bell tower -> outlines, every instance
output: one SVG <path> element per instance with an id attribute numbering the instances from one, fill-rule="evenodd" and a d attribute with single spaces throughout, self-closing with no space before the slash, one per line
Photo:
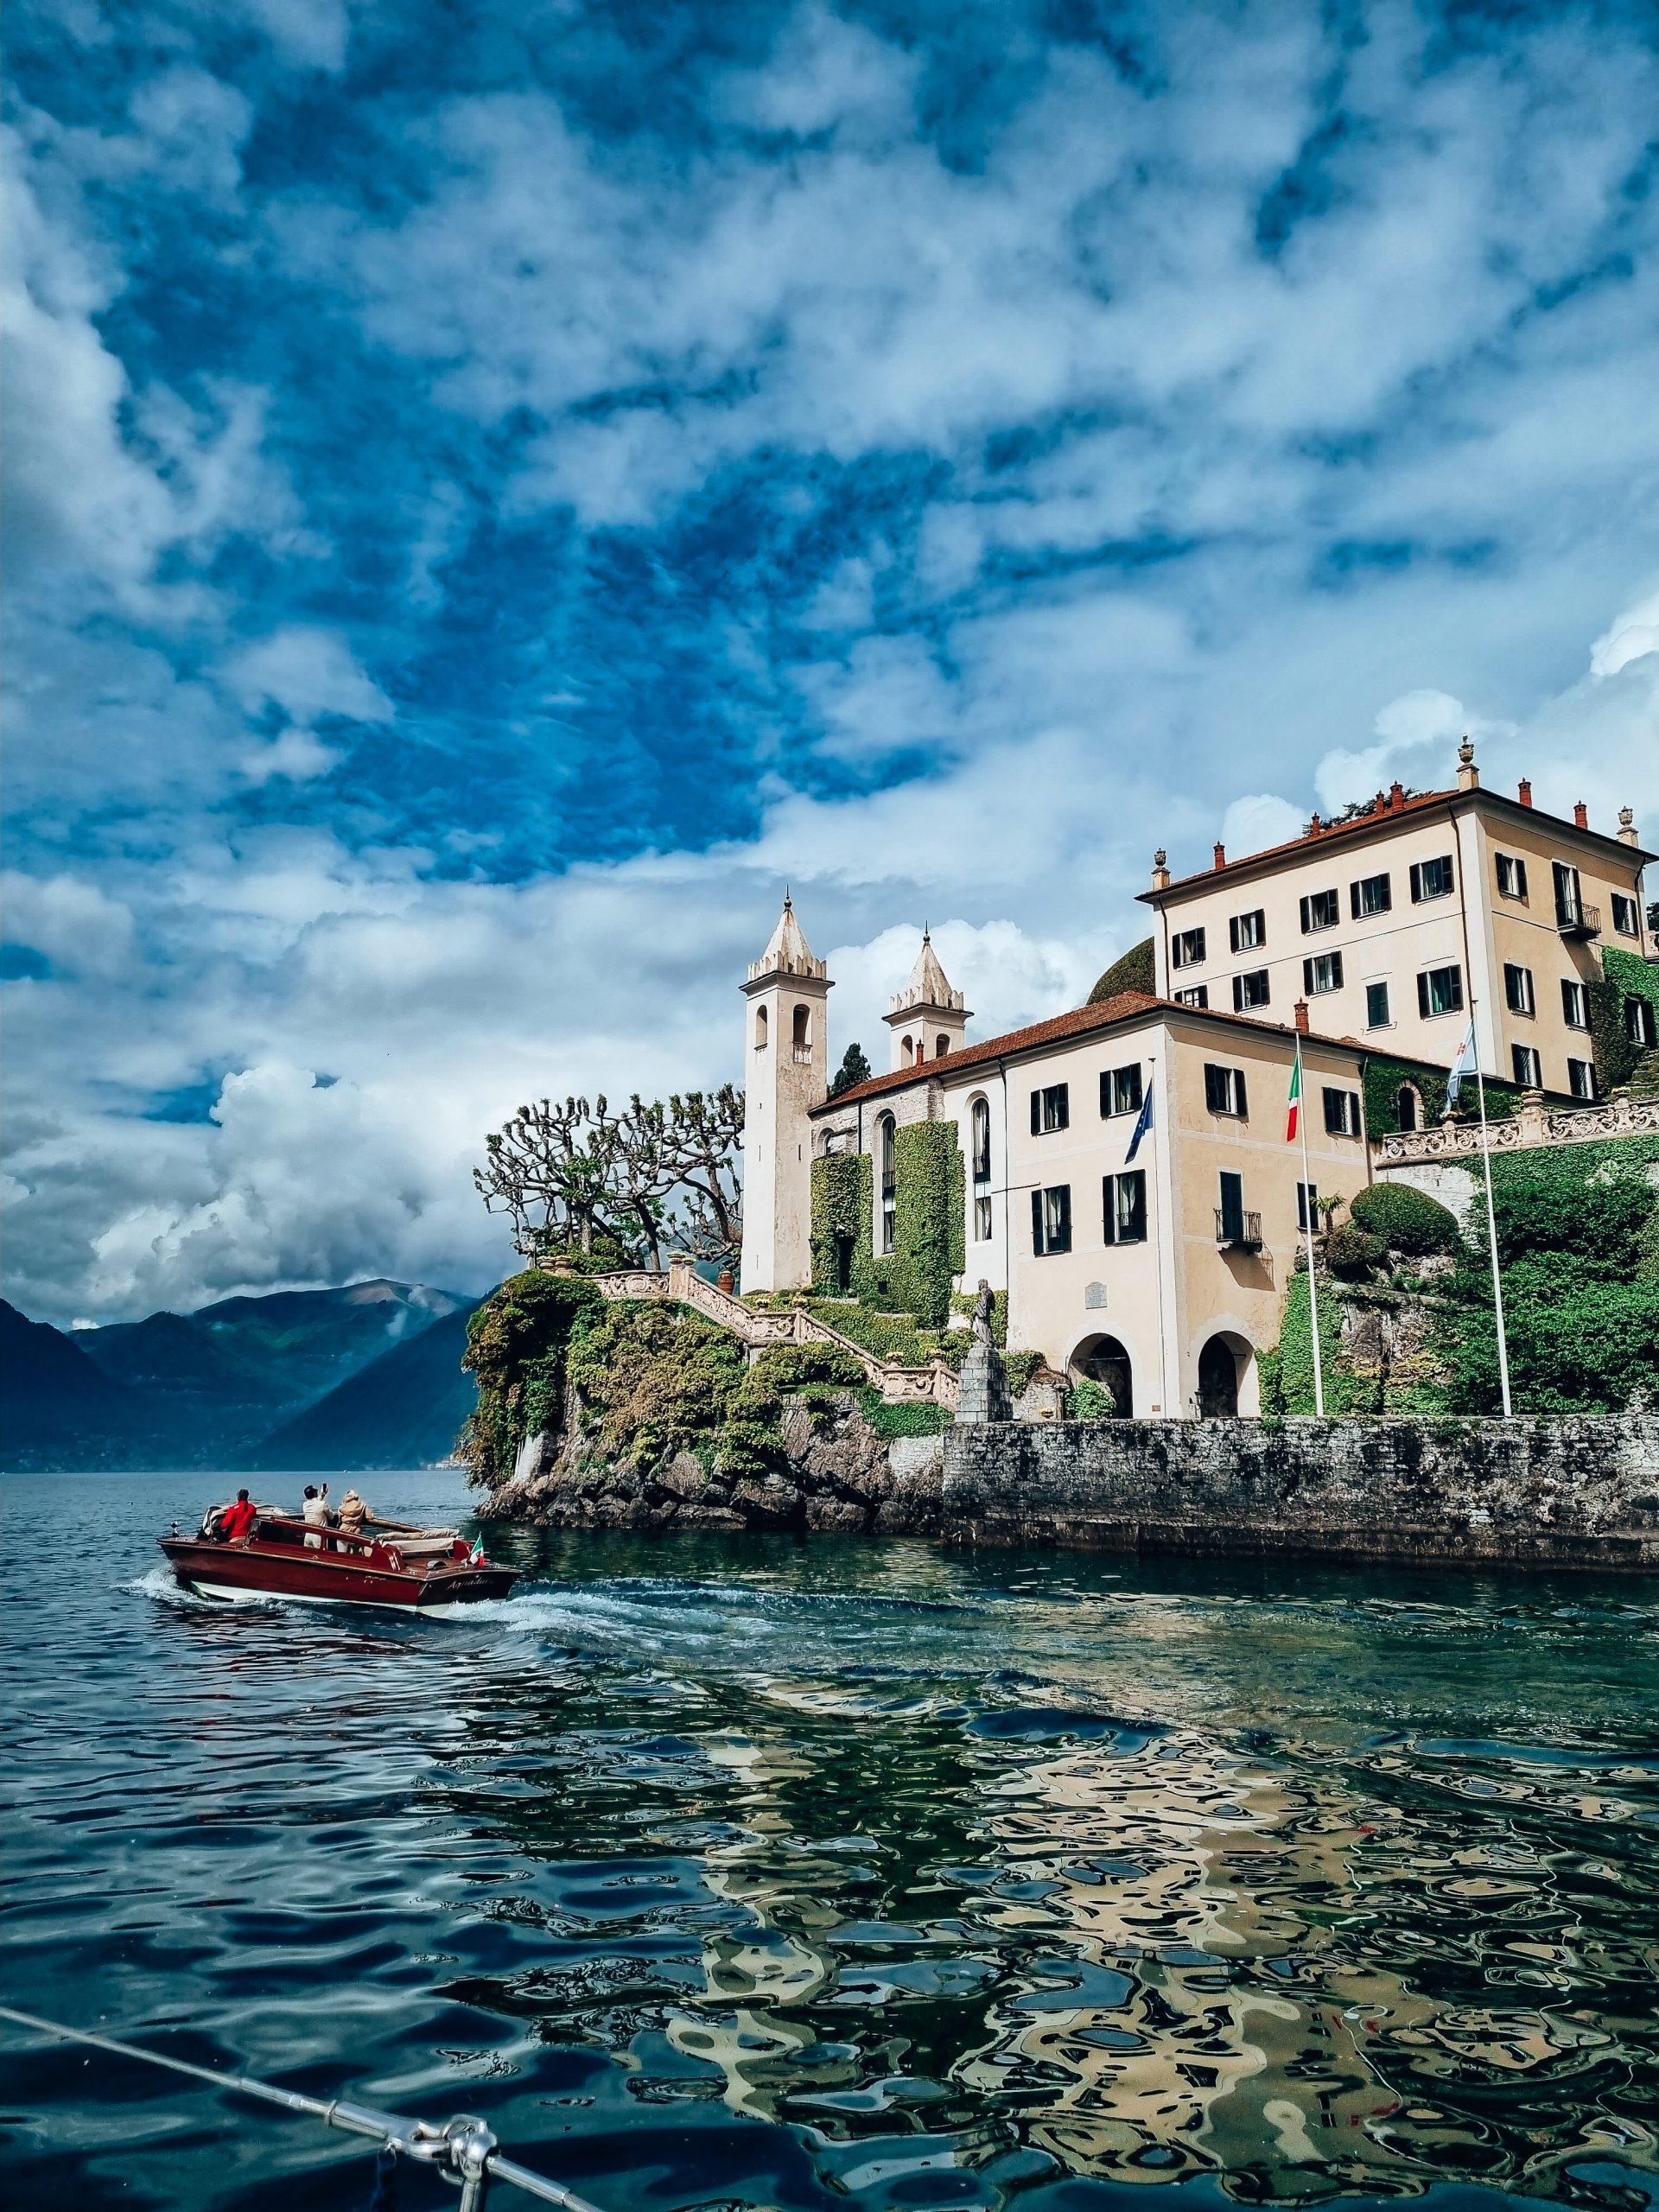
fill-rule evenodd
<path id="1" fill-rule="evenodd" d="M 891 1032 L 890 1072 L 911 1069 L 925 1062 L 940 1058 L 962 1047 L 970 1012 L 965 1008 L 964 994 L 951 988 L 931 945 L 930 931 L 925 929 L 922 944 L 905 988 L 894 997 L 884 1019 Z"/>
<path id="2" fill-rule="evenodd" d="M 804 1288 L 810 1283 L 810 1128 L 807 1114 L 827 1096 L 827 968 L 810 950 L 786 893 L 781 917 L 760 961 L 751 966 L 742 989 L 746 1000 L 745 1070 L 744 1205 L 741 1287 L 742 1292 Z"/>

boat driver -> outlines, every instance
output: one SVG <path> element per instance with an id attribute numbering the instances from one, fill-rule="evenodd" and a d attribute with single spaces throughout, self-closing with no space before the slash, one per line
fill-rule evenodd
<path id="1" fill-rule="evenodd" d="M 251 1501 L 248 1489 L 238 1490 L 236 1501 L 225 1510 L 219 1519 L 218 1535 L 221 1541 L 233 1542 L 241 1541 L 249 1534 L 257 1516 L 257 1509 Z"/>

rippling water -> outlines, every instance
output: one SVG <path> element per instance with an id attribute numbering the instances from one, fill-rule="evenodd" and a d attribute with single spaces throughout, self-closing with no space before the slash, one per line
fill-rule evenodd
<path id="1" fill-rule="evenodd" d="M 1632 2211 L 1659 2202 L 1659 1593 L 1651 1584 L 1147 1566 L 1077 1555 L 942 1553 L 915 1543 L 496 1534 L 535 1579 L 460 1621 L 192 1604 L 169 1588 L 153 1535 L 200 1510 L 201 1477 L 8 1478 L 6 1985 L 10 2001 L 299 2088 L 428 2113 L 482 2113 L 514 2152 L 607 2207 L 993 2207 L 1072 2212 L 1152 2188 L 1166 2206 L 1429 2195 L 1449 2212 L 1505 2192 Z M 137 2069 L 20 2041 L 4 2030 L 9 2183 L 23 2201 L 76 2206 L 364 2207 L 369 2162 L 340 2138 Z M 454 1477 L 416 1473 L 365 1484 L 381 1510 L 428 1517 L 465 1510 Z M 404 2209 L 454 2199 L 418 2173 L 400 2183 Z"/>

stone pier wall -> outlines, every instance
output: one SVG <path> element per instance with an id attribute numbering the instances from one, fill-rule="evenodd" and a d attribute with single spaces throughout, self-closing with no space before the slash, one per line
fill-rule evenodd
<path id="1" fill-rule="evenodd" d="M 1121 1421 L 956 1427 L 943 1433 L 941 1525 L 947 1541 L 1077 1546 L 1121 1551 L 1217 1556 L 1296 1555 L 1356 1560 L 1554 1566 L 1659 1572 L 1659 1417 L 1631 1416 L 1452 1421 Z"/>

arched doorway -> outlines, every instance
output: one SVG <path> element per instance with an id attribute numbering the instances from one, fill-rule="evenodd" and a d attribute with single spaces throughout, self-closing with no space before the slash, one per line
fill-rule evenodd
<path id="1" fill-rule="evenodd" d="M 1401 1086 L 1396 1095 L 1396 1115 L 1398 1129 L 1402 1133 L 1414 1133 L 1423 1126 L 1421 1096 L 1414 1085 L 1408 1084 Z"/>
<path id="2" fill-rule="evenodd" d="M 1127 1350 L 1116 1337 L 1103 1335 L 1086 1339 L 1073 1355 L 1070 1363 L 1074 1380 L 1091 1380 L 1111 1390 L 1117 1416 L 1133 1418 L 1134 1408 L 1132 1363 Z"/>
<path id="3" fill-rule="evenodd" d="M 1198 1373 L 1198 1410 L 1200 1418 L 1236 1418 L 1239 1413 L 1240 1370 L 1242 1355 L 1230 1338 L 1218 1333 L 1207 1340 L 1199 1354 Z"/>

